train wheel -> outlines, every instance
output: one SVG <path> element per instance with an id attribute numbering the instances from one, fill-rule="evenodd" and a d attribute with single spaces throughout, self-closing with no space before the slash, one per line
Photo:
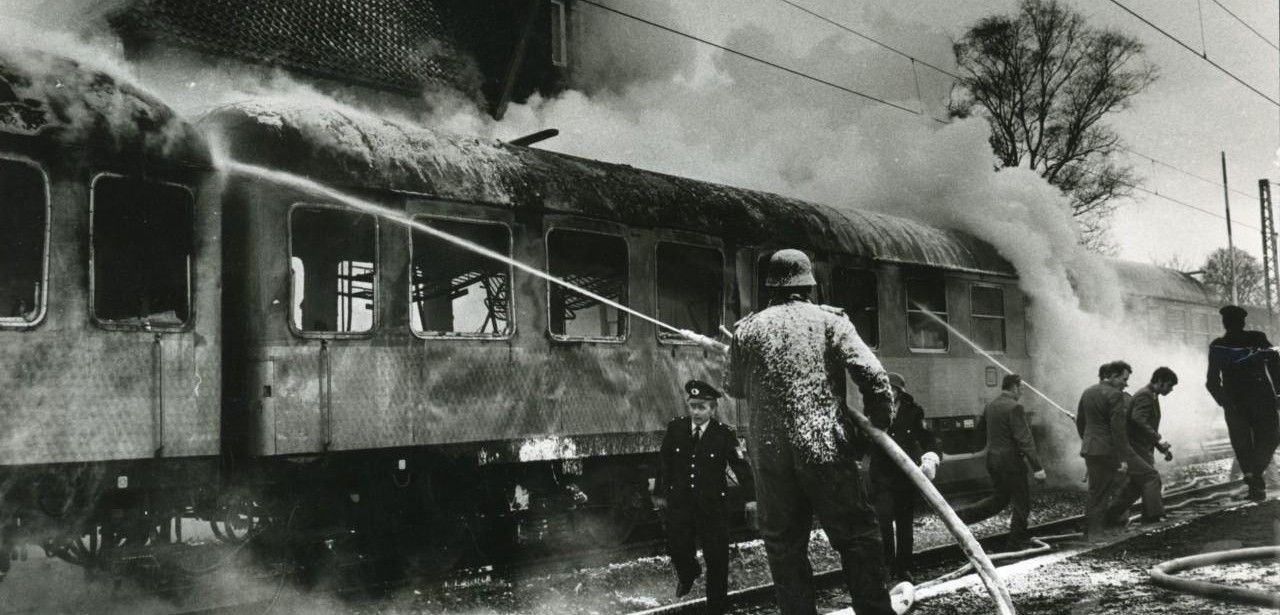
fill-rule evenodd
<path id="1" fill-rule="evenodd" d="M 219 507 L 216 516 L 210 520 L 210 527 L 217 538 L 231 544 L 239 544 L 266 525 L 267 519 L 264 509 L 251 499 L 246 497 L 231 497 L 223 505 Z"/>
<path id="2" fill-rule="evenodd" d="M 639 482 L 629 479 L 631 473 L 623 470 L 601 472 L 591 483 L 587 491 L 591 498 L 586 506 L 576 511 L 576 527 L 590 544 L 603 547 L 615 547 L 625 543 L 643 517 L 647 495 Z"/>

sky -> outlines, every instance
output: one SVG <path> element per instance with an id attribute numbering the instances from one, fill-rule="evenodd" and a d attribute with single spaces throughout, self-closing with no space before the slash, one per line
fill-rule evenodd
<path id="1" fill-rule="evenodd" d="M 579 11 L 594 32 L 607 31 L 607 55 L 629 54 L 630 58 L 605 58 L 600 81 L 674 79 L 693 89 L 715 90 L 683 106 L 664 95 L 631 95 L 629 101 L 607 100 L 611 93 L 624 98 L 625 84 L 611 92 L 586 89 L 593 102 L 631 110 L 634 132 L 604 129 L 605 143 L 585 144 L 574 128 L 591 124 L 591 113 L 547 113 L 543 123 L 558 121 L 564 137 L 544 147 L 822 201 L 840 200 L 808 179 L 809 174 L 857 170 L 857 164 L 830 164 L 841 156 L 817 161 L 807 147 L 841 148 L 824 137 L 814 144 L 815 124 L 859 142 L 843 158 L 883 154 L 865 134 L 870 103 L 851 94 L 723 53 L 638 22 L 580 4 Z M 1112 237 L 1122 258 L 1144 262 L 1177 263 L 1197 270 L 1211 250 L 1227 246 L 1220 152 L 1226 153 L 1236 247 L 1261 254 L 1257 180 L 1264 177 L 1279 179 L 1280 109 L 1108 0 L 1070 0 L 1066 3 L 1084 14 L 1092 25 L 1120 30 L 1144 42 L 1148 59 L 1160 70 L 1160 79 L 1108 121 L 1136 155 L 1126 155 L 1147 190 L 1123 202 L 1113 220 Z M 798 0 L 794 2 L 873 37 L 923 61 L 912 70 L 911 60 L 862 40 L 778 0 L 674 2 L 612 0 L 610 6 L 912 109 L 923 107 L 939 118 L 952 80 L 922 63 L 954 71 L 950 42 L 981 16 L 1015 10 L 1014 0 L 989 1 Z M 1277 6 L 1246 0 L 1122 0 L 1124 5 L 1277 101 Z M 749 165 L 737 171 L 705 163 L 706 156 L 763 156 L 766 149 L 775 160 L 795 156 L 795 160 L 776 162 L 777 178 Z M 707 130 L 695 152 L 680 149 L 655 137 L 665 124 L 680 124 L 684 133 Z M 742 99 L 755 100 L 748 107 L 766 114 L 734 115 L 728 138 L 715 109 L 736 112 Z M 506 121 L 498 135 L 535 127 L 532 123 Z M 836 118 L 842 113 L 861 113 L 857 132 Z M 880 105 L 888 113 L 871 121 L 900 122 L 911 118 Z M 842 181 L 857 183 L 856 173 L 844 173 Z M 718 140 L 755 141 L 729 146 Z M 794 135 L 780 127 L 792 123 Z"/>

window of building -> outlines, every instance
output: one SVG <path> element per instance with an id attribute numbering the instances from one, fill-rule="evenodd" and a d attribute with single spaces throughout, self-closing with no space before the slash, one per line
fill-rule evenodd
<path id="1" fill-rule="evenodd" d="M 412 235 L 412 265 L 410 323 L 413 332 L 428 335 L 482 337 L 507 337 L 511 332 L 511 311 L 510 266 L 415 229 Z M 511 238 L 509 229 L 502 224 L 418 218 L 433 227 L 504 255 L 511 255 Z"/>
<path id="2" fill-rule="evenodd" d="M 836 268 L 833 273 L 832 282 L 832 300 L 834 305 L 844 309 L 854 324 L 861 338 L 870 346 L 874 348 L 879 347 L 878 314 L 878 287 L 876 275 L 870 271 L 845 268 Z"/>
<path id="3" fill-rule="evenodd" d="M 971 310 L 972 329 L 971 334 L 974 342 L 982 349 L 991 352 L 1004 352 L 1006 348 L 1005 327 L 1005 315 L 1003 289 L 995 287 L 976 285 L 971 287 Z"/>
<path id="4" fill-rule="evenodd" d="M 595 233 L 556 229 L 548 234 L 549 273 L 554 276 L 621 305 L 627 305 L 628 269 L 627 245 L 623 238 Z M 627 318 L 625 313 L 612 306 L 554 283 L 549 283 L 549 317 L 551 333 L 561 339 L 623 339 L 627 331 Z"/>
<path id="5" fill-rule="evenodd" d="M 568 66 L 567 21 L 567 10 L 563 0 L 550 0 L 550 29 L 551 61 L 554 66 L 563 67 Z"/>
<path id="6" fill-rule="evenodd" d="M 179 328 L 189 321 L 191 314 L 191 272 L 194 238 L 194 197 L 190 191 L 180 186 L 115 176 L 100 176 L 92 186 L 92 259 L 93 315 L 100 324 L 111 326 L 157 328 Z"/>
<path id="7" fill-rule="evenodd" d="M 948 331 L 945 323 L 948 319 L 946 301 L 946 290 L 945 279 L 939 275 L 934 277 L 910 279 L 906 281 L 908 338 L 909 349 L 919 351 L 946 351 L 948 347 Z M 926 309 L 936 315 L 937 320 L 926 313 Z"/>
<path id="8" fill-rule="evenodd" d="M 290 213 L 290 235 L 289 240 L 292 283 L 291 322 L 296 331 L 306 333 L 360 333 L 369 331 L 374 327 L 376 298 L 377 222 L 373 215 L 320 206 L 298 206 Z"/>
<path id="9" fill-rule="evenodd" d="M 49 221 L 49 201 L 44 175 L 36 166 L 12 160 L 0 159 L 0 325 L 9 324 L 25 325 L 37 321 L 42 314 Z"/>
<path id="10" fill-rule="evenodd" d="M 718 334 L 723 312 L 724 267 L 722 254 L 717 249 L 665 242 L 657 246 L 657 286 L 659 319 L 676 327 L 713 337 Z M 660 328 L 659 335 L 663 341 L 684 340 L 682 336 Z"/>

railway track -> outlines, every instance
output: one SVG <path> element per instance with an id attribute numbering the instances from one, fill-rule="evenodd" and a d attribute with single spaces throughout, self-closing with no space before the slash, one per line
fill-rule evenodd
<path id="1" fill-rule="evenodd" d="M 957 544 L 951 543 L 917 551 L 914 558 L 915 562 L 912 572 L 918 578 L 932 578 L 931 573 L 939 574 L 967 561 Z M 1202 484 L 1203 480 L 1196 480 L 1190 487 L 1165 493 L 1166 506 L 1170 508 L 1241 490 L 1238 481 L 1227 481 Z M 774 600 L 774 586 L 770 583 L 730 591 L 730 613 L 751 613 Z M 1075 515 L 1031 526 L 1030 531 L 1033 537 L 1057 536 L 1077 532 L 1084 519 L 1083 515 Z M 682 615 L 701 612 L 705 607 L 705 599 L 697 598 L 629 614 L 632 615 Z M 814 574 L 815 590 L 820 591 L 836 588 L 840 583 L 840 570 L 836 568 Z M 981 538 L 979 541 L 989 553 L 1007 542 L 1008 532 L 1002 532 Z M 1016 560 L 1003 560 L 1001 566 Z"/>

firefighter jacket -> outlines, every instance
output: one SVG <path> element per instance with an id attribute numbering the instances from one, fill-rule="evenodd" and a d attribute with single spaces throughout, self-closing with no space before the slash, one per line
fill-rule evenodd
<path id="1" fill-rule="evenodd" d="M 1082 440 L 1080 455 L 1085 457 L 1094 456 L 1114 456 L 1120 461 L 1128 461 L 1132 453 L 1127 436 L 1128 396 L 1119 389 L 1104 382 L 1100 382 L 1087 388 L 1083 393 L 1079 402 L 1076 420 L 1078 433 Z"/>
<path id="2" fill-rule="evenodd" d="M 846 416 L 846 371 L 861 390 L 868 414 L 874 414 L 878 407 L 888 408 L 891 418 L 896 409 L 888 375 L 841 309 L 811 303 L 795 295 L 788 299 L 747 317 L 738 323 L 730 348 L 728 394 L 748 401 L 750 424 L 748 443 L 753 456 L 769 454 L 766 448 L 789 444 L 798 460 L 809 463 L 828 463 L 855 455 L 853 426 Z"/>
<path id="3" fill-rule="evenodd" d="M 995 399 L 988 403 L 984 409 L 983 420 L 986 428 L 987 444 L 987 467 L 999 471 L 1009 471 L 1024 472 L 1028 465 L 1033 472 L 1043 469 L 1036 451 L 1036 446 L 1026 417 L 1024 407 L 1007 391 L 1003 391 Z"/>
<path id="4" fill-rule="evenodd" d="M 1154 447 L 1163 439 L 1158 431 L 1161 420 L 1161 410 L 1159 396 L 1150 391 L 1149 387 L 1144 387 L 1134 394 L 1129 404 L 1127 434 L 1132 448 L 1147 458 L 1151 458 Z"/>
<path id="5" fill-rule="evenodd" d="M 1232 406 L 1233 396 L 1260 397 L 1275 397 L 1275 385 L 1280 382 L 1280 359 L 1263 331 L 1232 331 L 1210 343 L 1209 362 L 1206 386 L 1216 402 L 1224 408 Z"/>
<path id="6" fill-rule="evenodd" d="M 924 410 L 909 393 L 902 391 L 897 393 L 898 410 L 895 417 L 890 421 L 888 409 L 882 406 L 875 409 L 869 416 L 873 425 L 885 431 L 911 459 L 914 463 L 919 464 L 924 453 L 931 452 L 938 453 L 935 436 L 927 428 Z M 902 470 L 889 458 L 888 454 L 878 447 L 872 447 L 870 451 L 870 475 L 872 483 L 884 485 L 893 484 L 911 488 L 912 483 Z"/>
<path id="7" fill-rule="evenodd" d="M 703 432 L 698 440 L 694 441 L 692 420 L 688 416 L 670 421 L 661 446 L 660 472 L 654 492 L 667 499 L 669 508 L 674 511 L 690 509 L 715 509 L 724 502 L 728 492 L 726 469 L 731 468 L 748 498 L 753 499 L 754 490 L 751 471 L 739 451 L 739 444 L 734 430 L 713 418 L 703 426 Z"/>

